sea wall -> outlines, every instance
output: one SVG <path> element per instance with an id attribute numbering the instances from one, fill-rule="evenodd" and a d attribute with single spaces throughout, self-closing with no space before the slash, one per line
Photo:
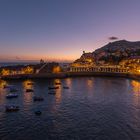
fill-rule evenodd
<path id="1" fill-rule="evenodd" d="M 78 77 L 83 76 L 91 76 L 96 77 L 94 76 L 101 77 L 114 77 L 123 78 L 121 77 L 125 78 L 128 78 L 138 80 L 140 80 L 140 74 L 125 73 L 114 73 L 110 72 L 112 73 L 107 72 L 109 73 L 105 72 L 76 72 L 78 73 L 74 72 L 70 72 L 72 73 L 67 73 L 67 77 L 76 77 L 80 76 Z"/>
<path id="2" fill-rule="evenodd" d="M 130 78 L 138 80 L 140 80 L 140 75 L 136 74 L 121 73 L 117 73 L 109 72 L 111 73 L 107 72 L 109 73 L 105 72 L 65 72 L 61 73 L 52 73 L 40 74 L 36 74 L 20 75 L 16 75 L 2 76 L 1 79 L 7 80 L 12 79 L 10 80 L 14 79 L 12 80 L 17 79 L 45 79 L 50 78 L 48 79 L 53 78 L 59 78 L 74 77 L 79 77 L 83 76 L 82 77 L 90 76 L 107 77 L 117 77 Z"/>
<path id="3" fill-rule="evenodd" d="M 140 75 L 138 74 L 128 74 L 127 78 L 135 79 L 136 80 L 140 80 Z"/>
<path id="4" fill-rule="evenodd" d="M 0 78 L 4 80 L 13 79 L 13 80 L 16 79 L 39 79 L 54 78 L 65 78 L 66 77 L 66 73 L 56 73 L 58 74 L 52 73 L 48 73 L 44 74 L 33 74 L 19 75 L 13 75 L 3 76 Z"/>
<path id="5" fill-rule="evenodd" d="M 82 76 L 103 76 L 116 77 L 127 77 L 128 74 L 122 73 L 111 73 L 107 72 L 109 73 L 105 72 L 71 72 L 67 73 L 68 78 L 69 77 Z"/>

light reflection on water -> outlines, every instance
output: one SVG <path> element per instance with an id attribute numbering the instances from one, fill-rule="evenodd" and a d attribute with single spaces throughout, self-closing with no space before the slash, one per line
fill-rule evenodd
<path id="1" fill-rule="evenodd" d="M 31 80 L 27 80 L 23 81 L 22 85 L 23 89 L 22 93 L 23 91 L 23 101 L 24 105 L 28 106 L 32 105 L 32 101 L 33 103 L 32 99 L 33 101 L 33 93 L 31 92 L 26 92 L 26 89 L 33 89 L 34 91 L 34 84 L 30 84 L 28 83 L 33 83 L 33 81 Z"/>
<path id="2" fill-rule="evenodd" d="M 72 79 L 71 78 L 67 78 L 65 81 L 65 84 L 67 85 L 64 85 L 69 87 L 70 86 L 71 88 L 72 84 L 71 86 L 72 82 Z"/>
<path id="3" fill-rule="evenodd" d="M 3 106 L 5 104 L 6 100 L 5 101 L 5 96 L 7 92 L 8 91 L 4 90 L 4 86 L 8 84 L 6 81 L 2 80 L 0 80 L 0 101 L 2 104 Z"/>
<path id="4" fill-rule="evenodd" d="M 138 110 L 140 110 L 140 82 L 138 81 L 132 80 L 131 83 L 132 88 L 133 100 L 133 107 Z M 139 113 L 137 112 L 136 111 L 135 116 L 139 116 Z"/>
<path id="5" fill-rule="evenodd" d="M 87 86 L 90 90 L 94 85 L 93 80 L 92 79 L 88 79 L 87 82 Z"/>
<path id="6" fill-rule="evenodd" d="M 140 82 L 135 80 L 131 80 L 120 78 L 114 78 L 84 77 L 82 78 L 50 79 L 46 80 L 41 80 L 9 81 L 8 84 L 16 85 L 16 87 L 20 90 L 18 91 L 19 97 L 16 99 L 7 100 L 5 97 L 8 93 L 7 89 L 3 89 L 3 85 L 6 84 L 6 81 L 1 81 L 0 86 L 0 137 L 6 140 L 16 139 L 25 140 L 30 139 L 39 140 L 37 139 L 43 140 L 47 139 L 49 140 L 62 139 L 70 140 L 74 139 L 78 140 L 85 139 L 96 139 L 100 140 L 104 139 L 115 140 L 126 140 L 132 139 L 139 140 L 140 138 Z M 18 112 L 6 113 L 4 110 L 4 104 L 14 104 L 20 105 L 20 111 Z M 56 85 L 61 87 L 56 91 L 56 95 L 49 95 L 48 92 L 49 92 L 48 87 L 51 86 L 55 86 L 59 81 L 62 85 Z M 33 102 L 33 95 L 42 96 L 45 100 L 42 102 Z M 34 113 L 35 110 L 42 110 L 42 115 L 37 117 Z M 34 93 L 27 93 L 25 90 L 29 88 L 34 89 Z M 67 86 L 71 89 L 63 89 L 63 86 Z M 27 84 L 32 83 L 34 84 Z"/>
<path id="7" fill-rule="evenodd" d="M 140 82 L 133 80 L 131 83 L 133 88 L 133 92 L 136 96 L 140 96 Z"/>
<path id="8" fill-rule="evenodd" d="M 27 80 L 23 81 L 23 88 L 24 90 L 29 89 L 33 89 L 34 88 L 34 84 L 29 84 L 31 83 L 35 83 L 31 80 Z"/>

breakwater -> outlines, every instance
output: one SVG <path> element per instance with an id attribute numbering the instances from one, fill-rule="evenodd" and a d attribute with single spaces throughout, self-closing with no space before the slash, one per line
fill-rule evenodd
<path id="1" fill-rule="evenodd" d="M 109 72 L 111 73 L 107 72 L 63 72 L 59 73 L 54 73 L 38 74 L 33 74 L 19 75 L 15 75 L 1 76 L 1 79 L 5 80 L 24 79 L 42 79 L 53 78 L 51 79 L 55 78 L 59 78 L 74 77 L 89 76 L 107 77 L 117 77 L 130 78 L 140 80 L 140 76 L 139 74 L 125 73 L 117 73 Z"/>

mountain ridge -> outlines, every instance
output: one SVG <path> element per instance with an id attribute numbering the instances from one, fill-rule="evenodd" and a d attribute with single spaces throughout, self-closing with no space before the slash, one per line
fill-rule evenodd
<path id="1" fill-rule="evenodd" d="M 85 52 L 84 51 L 80 58 L 75 61 L 76 62 L 81 63 L 88 62 L 89 60 L 96 65 L 97 64 L 108 64 L 115 65 L 119 64 L 122 60 L 129 58 L 133 56 L 140 56 L 140 41 L 133 41 L 135 42 L 124 40 L 117 40 L 119 41 L 110 42 L 102 47 L 98 49 L 95 50 L 95 51 L 87 53 Z"/>
<path id="2" fill-rule="evenodd" d="M 104 46 L 100 48 L 95 50 L 94 52 L 96 52 L 102 49 L 103 49 L 103 50 L 108 48 L 111 49 L 117 49 L 119 47 L 125 48 L 129 48 L 134 47 L 135 48 L 140 47 L 140 41 L 130 41 L 124 40 L 120 40 L 118 41 L 110 42 L 106 45 L 104 45 Z"/>

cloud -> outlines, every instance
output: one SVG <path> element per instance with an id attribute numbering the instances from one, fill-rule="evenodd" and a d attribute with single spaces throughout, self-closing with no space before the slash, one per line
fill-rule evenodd
<path id="1" fill-rule="evenodd" d="M 118 37 L 112 36 L 107 39 L 111 40 L 118 40 Z"/>
<path id="2" fill-rule="evenodd" d="M 16 56 L 15 58 L 16 60 L 20 60 L 20 57 Z"/>

